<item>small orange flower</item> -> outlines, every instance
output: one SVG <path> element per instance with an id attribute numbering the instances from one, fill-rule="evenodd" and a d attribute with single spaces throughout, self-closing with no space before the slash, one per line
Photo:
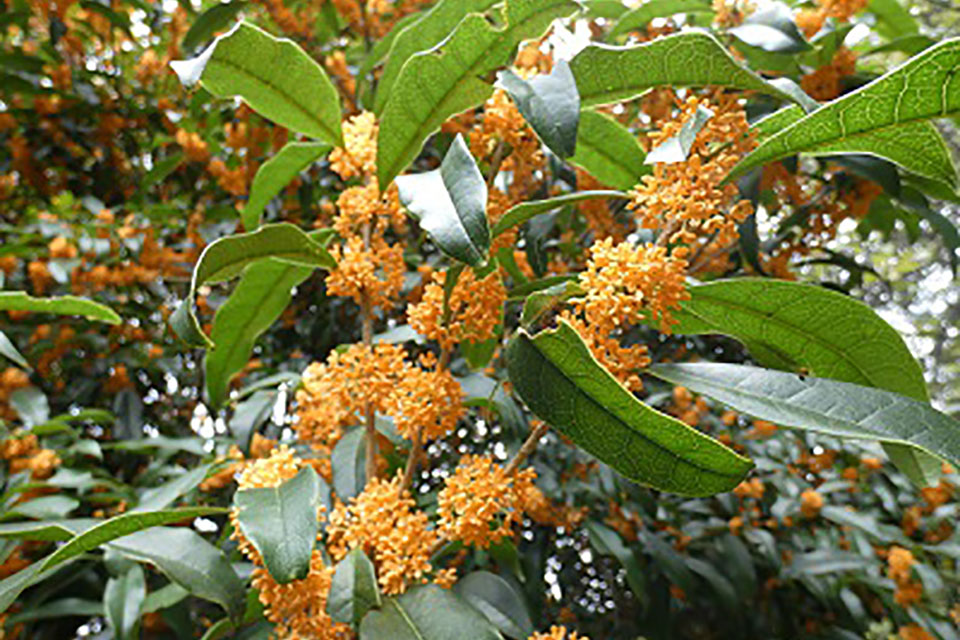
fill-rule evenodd
<path id="1" fill-rule="evenodd" d="M 444 284 L 447 272 L 437 272 L 432 275 L 432 282 L 426 284 L 420 303 L 408 307 L 408 316 L 411 327 L 426 338 L 437 341 L 443 348 L 450 349 L 461 342 L 468 341 L 481 342 L 493 337 L 495 329 L 501 322 L 506 293 L 498 270 L 492 272 L 482 279 L 477 281 L 473 271 L 468 269 L 461 274 L 449 298 L 449 318 L 444 324 Z"/>
<path id="2" fill-rule="evenodd" d="M 528 638 L 528 640 L 591 640 L 586 636 L 579 635 L 573 631 L 568 631 L 565 627 L 556 625 L 551 627 L 549 631 L 545 633 L 535 633 Z"/>
<path id="3" fill-rule="evenodd" d="M 801 494 L 801 512 L 805 518 L 811 519 L 818 516 L 824 503 L 822 495 L 811 489 L 806 489 Z"/>
<path id="4" fill-rule="evenodd" d="M 344 145 L 333 150 L 330 155 L 331 169 L 345 180 L 357 176 L 372 176 L 376 174 L 378 124 L 373 113 L 365 111 L 357 115 L 350 117 L 342 126 Z"/>

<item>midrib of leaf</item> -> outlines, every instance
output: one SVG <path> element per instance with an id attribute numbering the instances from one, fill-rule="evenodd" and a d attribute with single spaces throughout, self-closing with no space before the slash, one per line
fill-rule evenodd
<path id="1" fill-rule="evenodd" d="M 396 608 L 400 615 L 407 624 L 418 640 L 426 640 L 424 636 L 420 633 L 412 619 L 409 616 L 405 610 L 395 598 L 387 601 Z"/>
<path id="2" fill-rule="evenodd" d="M 236 70 L 250 78 L 262 83 L 266 86 L 274 93 L 280 97 L 282 101 L 293 106 L 309 119 L 313 121 L 320 129 L 324 130 L 331 140 L 338 140 L 339 136 L 324 123 L 318 116 L 293 99 L 266 78 L 257 75 L 246 68 L 232 62 L 223 59 L 219 59 L 214 55 L 208 60 L 207 65 L 218 64 Z"/>
<path id="3" fill-rule="evenodd" d="M 532 337 L 524 336 L 534 347 L 539 354 L 543 363 L 556 369 L 561 375 L 594 404 L 600 408 L 604 414 L 609 416 L 645 441 L 651 444 L 655 448 L 666 452 L 669 456 L 703 472 L 725 478 L 742 477 L 741 473 L 725 473 L 705 467 L 693 461 L 685 459 L 649 437 L 641 431 L 629 426 L 620 418 L 608 409 L 604 403 L 578 385 L 574 378 L 570 377 L 566 371 L 552 362 L 540 349 Z M 590 357 L 595 359 L 591 352 Z M 619 386 L 619 382 L 613 381 Z"/>
<path id="4" fill-rule="evenodd" d="M 878 388 L 871 376 L 856 362 L 838 347 L 813 333 L 805 332 L 799 327 L 789 323 L 773 315 L 759 312 L 731 301 L 715 298 L 708 295 L 698 294 L 714 304 L 751 315 L 757 318 L 761 318 L 806 337 L 850 365 L 861 377 L 867 383 Z M 684 308 L 684 313 L 689 313 L 711 326 L 716 327 L 714 322 L 690 309 Z M 787 359 L 795 361 L 794 357 L 777 349 L 775 345 L 764 342 L 765 347 L 779 353 L 784 353 Z M 788 304 L 777 308 L 773 314 L 779 313 L 793 305 L 801 304 L 802 300 L 796 300 Z M 718 333 L 725 333 L 723 330 Z M 926 395 L 923 399 L 927 399 Z"/>

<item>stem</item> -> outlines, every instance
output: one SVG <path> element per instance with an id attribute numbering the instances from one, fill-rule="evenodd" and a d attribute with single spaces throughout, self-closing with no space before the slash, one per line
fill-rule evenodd
<path id="1" fill-rule="evenodd" d="M 418 425 L 413 437 L 411 450 L 409 454 L 399 490 L 401 495 L 405 491 L 411 487 L 419 462 L 423 452 L 422 431 L 422 425 Z M 449 363 L 451 352 L 451 348 L 443 347 L 437 367 L 438 372 L 446 369 Z"/>
<path id="2" fill-rule="evenodd" d="M 539 443 L 539 441 L 550 427 L 545 423 L 541 422 L 533 429 L 527 439 L 523 444 L 520 449 L 508 463 L 504 469 L 504 476 L 509 477 L 515 473 L 522 462 L 535 450 Z"/>
<path id="3" fill-rule="evenodd" d="M 494 183 L 497 175 L 499 175 L 500 167 L 504 159 L 505 144 L 501 139 L 495 148 L 490 167 L 490 172 L 487 178 L 487 185 L 488 189 L 492 189 Z"/>
<path id="4" fill-rule="evenodd" d="M 375 419 L 375 413 L 372 403 L 368 402 L 365 408 L 366 448 L 365 467 L 367 484 L 376 476 L 376 463 L 377 449 Z M 362 339 L 364 344 L 372 350 L 373 322 L 372 308 L 368 292 L 363 292 L 361 308 L 362 330 Z M 371 242 L 371 222 L 367 221 L 363 226 L 362 233 L 365 251 L 369 251 Z"/>
<path id="5" fill-rule="evenodd" d="M 663 229 L 657 238 L 655 245 L 659 247 L 663 247 L 667 246 L 672 236 L 678 231 L 679 231 L 683 222 L 673 221 L 664 229 Z"/>

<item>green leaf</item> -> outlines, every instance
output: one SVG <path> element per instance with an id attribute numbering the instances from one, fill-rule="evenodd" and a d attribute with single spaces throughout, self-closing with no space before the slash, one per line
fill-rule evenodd
<path id="1" fill-rule="evenodd" d="M 277 39 L 252 24 L 242 22 L 228 32 L 220 36 L 196 58 L 169 63 L 184 85 L 188 87 L 200 82 L 204 88 L 217 97 L 239 96 L 256 112 L 280 125 L 312 137 L 338 145 L 342 145 L 340 102 L 338 92 L 320 65 L 290 39 Z"/>
<path id="2" fill-rule="evenodd" d="M 358 626 L 368 611 L 381 607 L 382 603 L 373 564 L 360 548 L 351 550 L 338 564 L 331 582 L 326 607 L 326 611 L 334 621 Z"/>
<path id="3" fill-rule="evenodd" d="M 713 13 L 712 4 L 709 0 L 650 0 L 623 14 L 618 20 L 610 33 L 611 38 L 626 34 L 632 31 L 643 31 L 652 19 L 660 17 L 665 17 L 681 13 Z"/>
<path id="4" fill-rule="evenodd" d="M 495 237 L 515 226 L 523 223 L 536 216 L 556 209 L 564 205 L 594 199 L 629 199 L 629 194 L 619 191 L 595 190 L 593 191 L 580 191 L 542 200 L 531 201 L 518 204 L 510 208 L 498 221 L 494 226 L 491 234 Z"/>
<path id="5" fill-rule="evenodd" d="M 960 111 L 960 82 L 956 73 L 960 60 L 960 39 L 949 39 L 938 44 L 870 83 L 837 99 L 783 128 L 766 139 L 730 172 L 727 181 L 749 170 L 788 156 L 813 150 L 818 153 L 873 153 L 897 162 L 914 154 L 926 157 L 914 159 L 909 168 L 923 176 L 938 179 L 956 185 L 956 177 L 945 141 L 931 129 L 920 129 L 917 123 Z"/>
<path id="6" fill-rule="evenodd" d="M 326 142 L 289 142 L 275 156 L 260 166 L 251 185 L 249 198 L 241 216 L 245 230 L 252 231 L 259 227 L 262 213 L 267 203 L 283 189 L 292 179 L 332 148 Z"/>
<path id="7" fill-rule="evenodd" d="M 19 352 L 14 344 L 9 339 L 4 332 L 0 331 L 0 354 L 19 366 L 24 369 L 30 370 L 31 368 L 26 360 Z"/>
<path id="8" fill-rule="evenodd" d="M 581 111 L 576 152 L 568 161 L 585 170 L 602 183 L 620 189 L 630 189 L 638 183 L 643 175 L 648 174 L 652 171 L 645 163 L 645 153 L 632 133 L 620 123 L 607 115 L 588 109 Z"/>
<path id="9" fill-rule="evenodd" d="M 9 616 L 6 621 L 6 625 L 15 625 L 20 623 L 69 617 L 92 617 L 104 615 L 104 609 L 101 602 L 76 598 L 64 598 L 48 602 L 40 606 L 32 607 L 28 610 Z"/>
<path id="10" fill-rule="evenodd" d="M 159 611 L 172 607 L 184 599 L 189 596 L 189 592 L 177 583 L 171 582 L 164 586 L 147 594 L 142 605 L 141 610 L 143 614 Z"/>
<path id="11" fill-rule="evenodd" d="M 928 404 L 889 391 L 821 378 L 817 378 L 748 366 L 717 363 L 657 364 L 648 370 L 651 374 L 722 402 L 741 412 L 788 427 L 818 432 L 839 437 L 866 439 L 909 446 L 928 452 L 955 465 L 960 464 L 960 423 L 937 411 Z"/>
<path id="12" fill-rule="evenodd" d="M 753 357 L 763 365 L 797 372 L 804 369 L 815 375 L 884 389 L 922 401 L 928 398 L 923 372 L 898 333 L 868 306 L 848 296 L 820 287 L 778 280 L 745 278 L 689 287 L 691 298 L 682 304 L 682 311 L 674 315 L 681 323 L 673 330 L 681 334 L 722 333 L 736 338 L 745 344 Z M 913 449 L 889 445 L 884 447 L 902 470 L 919 484 L 935 483 L 939 477 L 940 462 Z"/>
<path id="13" fill-rule="evenodd" d="M 66 516 L 80 505 L 80 501 L 65 495 L 50 495 L 35 498 L 31 500 L 14 505 L 8 510 L 3 513 L 3 518 L 22 517 L 40 520 L 60 519 Z"/>
<path id="14" fill-rule="evenodd" d="M 274 259 L 268 259 L 250 265 L 244 272 L 238 284 L 227 300 L 215 313 L 210 339 L 216 346 L 206 354 L 204 364 L 207 398 L 212 407 L 219 408 L 226 397 L 232 377 L 246 366 L 257 340 L 280 316 L 290 303 L 293 289 L 310 277 L 314 269 L 282 262 Z"/>
<path id="15" fill-rule="evenodd" d="M 10 292 L 0 292 L 0 311 L 27 311 L 63 315 L 78 315 L 94 321 L 99 321 L 115 325 L 121 322 L 120 316 L 108 307 L 88 299 L 72 296 L 63 296 L 55 298 L 39 298 L 33 297 L 20 290 Z"/>
<path id="16" fill-rule="evenodd" d="M 794 21 L 792 10 L 780 1 L 770 4 L 764 8 L 749 15 L 742 24 L 727 30 L 730 34 L 748 45 L 759 48 L 769 53 L 779 53 L 788 54 L 808 51 L 812 48 L 800 32 Z"/>
<path id="17" fill-rule="evenodd" d="M 412 588 L 401 596 L 384 598 L 382 609 L 370 611 L 362 620 L 359 630 L 360 640 L 463 640 L 465 632 L 469 634 L 470 640 L 501 640 L 502 636 L 497 631 L 481 614 L 454 594 L 435 585 L 429 584 Z"/>
<path id="18" fill-rule="evenodd" d="M 876 30 L 885 37 L 890 38 L 906 37 L 919 33 L 919 25 L 909 11 L 897 0 L 872 0 L 868 6 L 868 11 L 874 14 L 877 19 Z"/>
<path id="19" fill-rule="evenodd" d="M 786 572 L 788 578 L 803 575 L 812 576 L 827 575 L 834 576 L 841 572 L 847 571 L 868 570 L 876 565 L 876 561 L 862 556 L 856 553 L 829 549 L 824 549 L 796 555 Z"/>
<path id="20" fill-rule="evenodd" d="M 507 348 L 507 364 L 510 378 L 517 392 L 534 413 L 586 450 L 630 480 L 665 491 L 694 496 L 705 496 L 729 490 L 738 484 L 753 465 L 717 441 L 639 401 L 596 361 L 586 345 L 571 325 L 562 320 L 555 330 L 542 331 L 533 338 L 522 328 Z"/>
<path id="21" fill-rule="evenodd" d="M 453 257 L 472 266 L 479 266 L 485 263 L 490 243 L 490 233 L 486 218 L 487 187 L 478 167 L 461 135 L 457 134 L 438 170 L 399 177 L 396 181 L 401 202 L 416 219 L 441 250 Z"/>
<path id="22" fill-rule="evenodd" d="M 627 546 L 619 534 L 608 527 L 590 518 L 584 525 L 591 545 L 599 554 L 612 556 L 617 559 L 625 571 L 627 584 L 642 605 L 649 601 L 649 591 L 645 578 L 645 574 L 634 551 Z"/>
<path id="23" fill-rule="evenodd" d="M 103 603 L 106 620 L 116 640 L 132 640 L 139 637 L 140 610 L 146 595 L 146 583 L 143 569 L 138 565 L 133 565 L 119 577 L 109 579 L 104 590 Z"/>
<path id="24" fill-rule="evenodd" d="M 192 276 L 190 291 L 187 300 L 182 303 L 170 318 L 171 325 L 178 335 L 190 346 L 214 347 L 215 343 L 203 333 L 192 307 L 197 288 L 207 283 L 223 282 L 239 275 L 247 265 L 269 258 L 302 267 L 333 269 L 336 263 L 326 249 L 297 227 L 288 223 L 278 223 L 263 226 L 252 232 L 227 236 L 219 239 L 208 245 L 201 254 Z"/>
<path id="25" fill-rule="evenodd" d="M 238 509 L 237 518 L 239 528 L 261 555 L 270 574 L 278 583 L 283 584 L 302 579 L 308 574 L 318 528 L 317 513 L 319 497 L 318 477 L 312 467 L 306 466 L 293 478 L 276 487 L 238 490 L 234 497 L 234 506 Z"/>
<path id="26" fill-rule="evenodd" d="M 524 639 L 533 634 L 535 630 L 524 602 L 524 596 L 514 589 L 512 585 L 498 575 L 485 571 L 473 571 L 458 581 L 454 586 L 454 592 L 483 615 L 487 620 L 508 637 Z"/>
<path id="27" fill-rule="evenodd" d="M 548 75 L 538 74 L 528 81 L 523 79 L 509 69 L 502 71 L 499 76 L 500 83 L 510 95 L 520 112 L 540 138 L 542 142 L 560 158 L 567 158 L 575 154 L 580 110 L 580 102 L 575 80 L 566 61 L 560 59 Z"/>
<path id="28" fill-rule="evenodd" d="M 7 524 L 0 524 L 0 540 L 9 538 L 42 541 L 63 541 L 72 538 L 77 531 L 82 531 L 98 524 L 101 520 L 90 518 L 32 522 L 22 522 Z"/>
<path id="29" fill-rule="evenodd" d="M 243 584 L 224 554 L 191 529 L 182 527 L 157 527 L 126 536 L 112 543 L 111 548 L 134 560 L 153 564 L 170 580 L 177 583 L 198 597 L 221 605 L 233 619 L 237 619 L 243 614 L 245 589 Z"/>
<path id="30" fill-rule="evenodd" d="M 381 114 L 393 92 L 393 88 L 405 64 L 413 55 L 434 48 L 447 38 L 467 15 L 474 12 L 483 13 L 500 0 L 442 0 L 437 3 L 418 20 L 405 28 L 397 34 L 389 51 L 388 57 L 377 86 L 373 109 L 376 114 Z"/>
<path id="31" fill-rule="evenodd" d="M 17 414 L 27 428 L 31 428 L 45 423 L 49 420 L 50 412 L 48 400 L 45 394 L 38 388 L 34 386 L 28 386 L 11 392 L 8 401 L 10 406 Z"/>
<path id="32" fill-rule="evenodd" d="M 251 437 L 255 430 L 269 418 L 276 403 L 278 395 L 275 390 L 258 390 L 248 398 L 237 404 L 229 424 L 230 430 L 244 453 L 248 453 Z"/>
<path id="33" fill-rule="evenodd" d="M 201 44 L 211 39 L 216 32 L 224 29 L 233 21 L 238 13 L 245 8 L 246 3 L 241 1 L 223 2 L 218 2 L 198 16 L 189 29 L 183 39 L 181 45 L 184 51 L 191 53 Z"/>
<path id="34" fill-rule="evenodd" d="M 165 509 L 177 499 L 197 487 L 205 478 L 211 468 L 210 464 L 199 466 L 186 472 L 159 486 L 146 489 L 140 496 L 138 504 L 131 512 L 147 512 Z"/>
<path id="35" fill-rule="evenodd" d="M 333 478 L 333 488 L 339 498 L 345 503 L 350 498 L 359 495 L 366 483 L 365 462 L 366 433 L 364 427 L 356 427 L 346 432 L 336 444 L 331 454 L 331 462 Z"/>
<path id="36" fill-rule="evenodd" d="M 579 7 L 571 0 L 507 0 L 502 17 L 499 11 L 494 19 L 506 23 L 497 28 L 486 14 L 470 14 L 459 23 L 454 31 L 435 48 L 418 53 L 405 62 L 383 111 L 378 138 L 378 178 L 381 191 L 385 191 L 390 182 L 407 167 L 419 152 L 425 139 L 449 117 L 479 104 L 490 96 L 493 88 L 481 77 L 511 62 L 516 46 L 523 40 L 540 36 L 554 19 L 571 15 Z"/>
<path id="37" fill-rule="evenodd" d="M 553 285 L 542 290 L 531 293 L 524 302 L 521 317 L 521 325 L 526 329 L 530 329 L 543 317 L 569 299 L 584 294 L 583 290 L 577 282 L 568 280 Z"/>
<path id="38" fill-rule="evenodd" d="M 632 99 L 657 86 L 704 86 L 713 85 L 745 90 L 752 90 L 787 101 L 795 101 L 796 97 L 774 86 L 735 60 L 723 45 L 707 32 L 689 31 L 660 38 L 648 43 L 620 47 L 598 44 L 589 45 L 572 59 L 571 68 L 576 79 L 583 107 L 606 104 Z"/>
<path id="39" fill-rule="evenodd" d="M 685 121 L 677 134 L 666 139 L 652 149 L 645 158 L 645 164 L 663 163 L 668 164 L 684 162 L 687 158 L 699 132 L 715 113 L 699 104 L 693 115 Z"/>
<path id="40" fill-rule="evenodd" d="M 355 75 L 357 82 L 357 89 L 356 93 L 362 100 L 365 108 L 371 109 L 373 100 L 367 97 L 372 72 L 388 55 L 399 35 L 408 28 L 423 19 L 426 14 L 422 12 L 414 12 L 399 18 L 385 36 L 375 42 L 364 58 Z M 382 87 L 382 73 L 378 87 Z M 379 113 L 374 109 L 375 113 Z"/>

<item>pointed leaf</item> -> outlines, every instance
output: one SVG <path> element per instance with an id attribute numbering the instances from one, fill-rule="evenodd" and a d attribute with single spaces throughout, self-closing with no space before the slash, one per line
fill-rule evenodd
<path id="1" fill-rule="evenodd" d="M 494 20 L 506 23 L 499 27 L 493 25 L 487 15 L 470 14 L 459 23 L 453 33 L 435 48 L 412 56 L 404 65 L 383 112 L 378 139 L 378 177 L 381 191 L 385 191 L 390 182 L 407 167 L 419 152 L 425 139 L 449 117 L 482 103 L 492 92 L 492 87 L 481 77 L 511 62 L 516 47 L 523 40 L 540 36 L 554 19 L 571 15 L 579 6 L 571 0 L 506 0 L 503 16 L 497 11 Z"/>
<path id="2" fill-rule="evenodd" d="M 139 499 L 139 504 L 130 512 L 147 512 L 165 509 L 177 499 L 196 488 L 205 478 L 212 466 L 208 464 L 199 466 L 188 471 L 159 486 L 144 490 Z"/>
<path id="3" fill-rule="evenodd" d="M 105 616 L 116 640 L 132 640 L 139 637 L 140 610 L 146 595 L 146 581 L 142 566 L 134 565 L 118 577 L 109 579 L 105 587 L 103 600 Z"/>
<path id="4" fill-rule="evenodd" d="M 212 347 L 216 344 L 203 333 L 192 308 L 196 290 L 205 283 L 223 282 L 239 275 L 247 265 L 269 258 L 303 267 L 332 269 L 336 262 L 323 246 L 297 227 L 287 222 L 263 226 L 252 232 L 223 237 L 208 245 L 201 254 L 193 273 L 189 295 L 170 318 L 171 325 L 178 335 L 190 346 Z"/>
<path id="5" fill-rule="evenodd" d="M 686 120 L 677 134 L 668 138 L 652 149 L 645 158 L 645 164 L 663 163 L 668 164 L 684 162 L 687 158 L 699 132 L 715 113 L 699 104 L 693 115 Z"/>
<path id="6" fill-rule="evenodd" d="M 507 348 L 507 362 L 510 378 L 517 392 L 537 416 L 549 423 L 581 447 L 631 480 L 665 491 L 694 496 L 705 496 L 733 489 L 752 467 L 752 463 L 715 440 L 677 420 L 659 412 L 639 401 L 596 361 L 579 335 L 567 322 L 561 321 L 556 329 L 543 331 L 533 337 L 522 329 Z"/>
<path id="7" fill-rule="evenodd" d="M 800 32 L 794 21 L 791 9 L 781 2 L 775 2 L 749 15 L 741 25 L 729 29 L 728 33 L 745 43 L 771 53 L 797 53 L 808 51 L 812 48 Z"/>
<path id="8" fill-rule="evenodd" d="M 306 466 L 293 478 L 276 487 L 238 490 L 234 497 L 239 528 L 261 555 L 270 574 L 278 583 L 283 584 L 302 579 L 307 575 L 318 530 L 317 511 L 319 504 L 319 486 L 316 473 L 312 467 Z"/>
<path id="9" fill-rule="evenodd" d="M 454 592 L 486 617 L 488 621 L 508 637 L 522 640 L 533 634 L 535 630 L 524 602 L 524 596 L 515 590 L 511 584 L 496 574 L 485 571 L 474 571 L 458 581 L 454 587 Z"/>
<path id="10" fill-rule="evenodd" d="M 245 2 L 236 1 L 232 2 L 218 2 L 205 11 L 196 18 L 184 37 L 181 45 L 184 51 L 191 53 L 200 45 L 212 38 L 215 33 L 227 27 L 236 17 L 239 12 L 246 6 Z"/>
<path id="11" fill-rule="evenodd" d="M 452 257 L 474 266 L 482 265 L 486 260 L 490 242 L 490 234 L 486 219 L 487 186 L 463 138 L 458 134 L 451 145 L 439 169 L 424 173 L 399 177 L 397 181 L 400 200 L 430 236 L 439 248 Z"/>
<path id="12" fill-rule="evenodd" d="M 922 130 L 917 127 L 903 131 L 902 126 L 960 112 L 960 39 L 954 38 L 943 42 L 910 59 L 906 63 L 864 86 L 835 100 L 787 126 L 765 140 L 732 170 L 728 180 L 751 169 L 791 155 L 808 151 L 839 153 L 848 152 L 875 153 L 884 157 L 894 153 L 889 149 L 902 148 L 896 155 L 902 158 L 914 153 L 928 157 L 915 160 L 909 170 L 956 185 L 956 177 L 946 144 L 939 135 L 931 136 L 931 129 Z M 912 136 L 921 135 L 922 147 L 916 147 Z"/>
<path id="13" fill-rule="evenodd" d="M 252 264 L 244 271 L 238 284 L 224 304 L 215 313 L 210 339 L 216 346 L 206 354 L 204 364 L 207 399 L 213 408 L 219 408 L 226 397 L 232 377 L 246 366 L 258 338 L 280 317 L 291 301 L 293 289 L 310 277 L 314 269 L 310 267 L 299 266 L 271 259 Z"/>
<path id="14" fill-rule="evenodd" d="M 373 564 L 360 548 L 351 550 L 338 564 L 331 582 L 327 600 L 326 611 L 334 621 L 358 626 L 369 610 L 379 608 L 382 604 L 381 597 Z"/>
<path id="15" fill-rule="evenodd" d="M 219 97 L 239 96 L 255 111 L 278 124 L 306 135 L 338 145 L 342 144 L 340 121 L 341 117 L 339 94 L 319 64 L 291 40 L 275 38 L 252 24 L 242 22 L 228 32 L 220 36 L 197 58 L 171 62 L 171 66 L 185 86 L 191 86 L 199 82 L 211 93 Z"/>
<path id="16" fill-rule="evenodd" d="M 689 363 L 685 364 L 660 364 L 649 368 L 650 373 L 670 382 L 711 397 L 741 412 L 788 427 L 818 432 L 839 437 L 867 439 L 909 446 L 923 450 L 955 465 L 960 464 L 960 422 L 937 411 L 928 404 L 894 393 L 870 387 L 749 366 L 718 363 Z"/>
<path id="17" fill-rule="evenodd" d="M 566 61 L 560 59 L 556 64 L 549 75 L 536 75 L 529 81 L 522 79 L 511 70 L 505 70 L 500 73 L 500 82 L 514 101 L 520 112 L 545 145 L 561 158 L 567 158 L 575 154 L 580 110 L 580 102 L 575 80 Z"/>
<path id="18" fill-rule="evenodd" d="M 795 101 L 795 97 L 769 83 L 734 59 L 724 46 L 708 33 L 700 31 L 687 31 L 682 33 L 659 38 L 648 43 L 619 47 L 593 43 L 575 56 L 571 63 L 571 68 L 577 82 L 582 105 L 589 106 L 625 101 L 636 97 L 657 86 L 704 86 L 713 85 L 745 90 L 752 90 L 787 101 Z"/>
<path id="19" fill-rule="evenodd" d="M 366 483 L 365 464 L 366 433 L 364 428 L 356 427 L 346 432 L 336 444 L 331 455 L 331 462 L 333 478 L 333 488 L 340 500 L 346 502 L 351 498 L 359 495 Z"/>
<path id="20" fill-rule="evenodd" d="M 629 199 L 629 195 L 620 191 L 594 190 L 596 191 L 579 191 L 543 200 L 538 200 L 521 203 L 511 207 L 498 221 L 491 232 L 494 237 L 536 216 L 553 210 L 567 204 L 595 199 Z"/>
<path id="21" fill-rule="evenodd" d="M 23 369 L 30 370 L 31 368 L 26 360 L 19 352 L 16 347 L 2 331 L 0 331 L 0 355 L 4 356 Z"/>
<path id="22" fill-rule="evenodd" d="M 655 18 L 669 16 L 682 13 L 713 13 L 712 3 L 708 0 L 650 0 L 623 14 L 617 21 L 610 33 L 611 37 L 627 34 L 632 31 L 643 31 L 651 20 Z"/>
<path id="23" fill-rule="evenodd" d="M 91 320 L 104 322 L 110 324 L 120 324 L 121 318 L 113 310 L 106 306 L 87 299 L 73 296 L 63 296 L 55 298 L 39 298 L 33 297 L 21 291 L 0 292 L 0 311 L 25 311 L 63 315 L 79 315 Z"/>
<path id="24" fill-rule="evenodd" d="M 454 594 L 435 585 L 430 584 L 415 587 L 399 597 L 384 597 L 382 609 L 370 611 L 361 621 L 359 632 L 361 640 L 462 640 L 468 632 L 470 640 L 497 640 L 502 638 L 493 626 L 477 611 Z"/>
<path id="25" fill-rule="evenodd" d="M 332 148 L 327 142 L 289 142 L 275 156 L 260 166 L 251 185 L 249 198 L 242 214 L 244 228 L 248 231 L 254 231 L 260 224 L 260 218 L 267 203 L 283 189 L 292 179 Z"/>
<path id="26" fill-rule="evenodd" d="M 640 181 L 640 177 L 652 171 L 645 163 L 645 153 L 638 143 L 637 139 L 626 127 L 607 115 L 588 109 L 581 112 L 578 132 L 577 149 L 570 162 L 586 171 L 603 184 L 620 189 L 630 189 Z"/>

